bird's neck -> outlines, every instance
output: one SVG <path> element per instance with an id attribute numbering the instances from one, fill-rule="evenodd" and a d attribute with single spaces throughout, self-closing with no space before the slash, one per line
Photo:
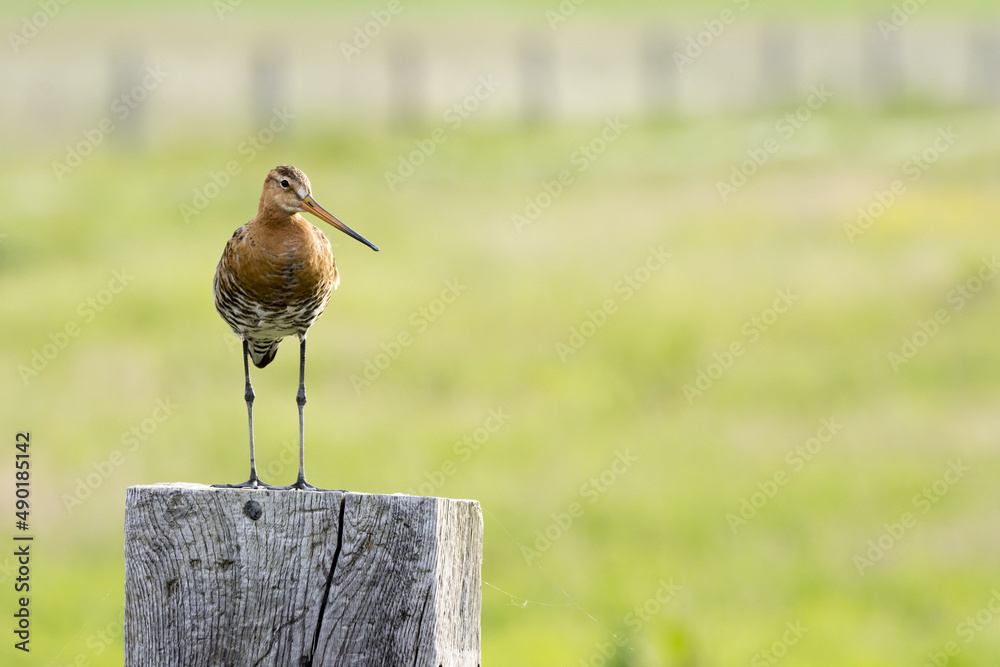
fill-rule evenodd
<path id="1" fill-rule="evenodd" d="M 280 226 L 305 222 L 304 218 L 297 212 L 289 212 L 271 201 L 267 201 L 262 198 L 259 204 L 256 220 L 258 223 L 271 226 Z"/>

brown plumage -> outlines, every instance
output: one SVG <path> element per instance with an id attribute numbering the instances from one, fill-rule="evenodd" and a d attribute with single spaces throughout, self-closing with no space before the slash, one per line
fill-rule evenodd
<path id="1" fill-rule="evenodd" d="M 257 217 L 235 231 L 227 244 L 217 269 L 214 290 L 216 309 L 237 335 L 249 338 L 251 357 L 256 367 L 263 368 L 273 359 L 282 336 L 304 334 L 324 310 L 334 289 L 339 285 L 339 278 L 329 240 L 319 229 L 309 223 L 298 213 L 290 213 L 281 206 L 280 199 L 294 199 L 295 194 L 284 194 L 281 190 L 302 187 L 309 193 L 309 182 L 303 173 L 292 167 L 278 167 L 268 175 L 260 201 Z M 281 179 L 290 184 L 287 188 L 280 188 Z"/>
<path id="2" fill-rule="evenodd" d="M 228 242 L 218 265 L 213 285 L 215 304 L 219 313 L 244 343 L 245 391 L 250 432 L 251 476 L 247 483 L 225 486 L 269 486 L 260 483 L 255 471 L 252 413 L 253 391 L 250 383 L 248 357 L 258 369 L 266 366 L 273 360 L 283 336 L 296 335 L 300 338 L 300 380 L 298 397 L 300 424 L 300 468 L 297 482 L 288 488 L 315 488 L 305 482 L 303 408 L 305 403 L 304 370 L 306 332 L 326 308 L 333 291 L 339 286 L 339 276 L 329 240 L 320 230 L 306 221 L 299 213 L 309 212 L 374 249 L 379 249 L 331 215 L 312 198 L 310 182 L 304 173 L 292 166 L 280 166 L 270 171 L 265 181 L 256 217 L 235 231 Z"/>

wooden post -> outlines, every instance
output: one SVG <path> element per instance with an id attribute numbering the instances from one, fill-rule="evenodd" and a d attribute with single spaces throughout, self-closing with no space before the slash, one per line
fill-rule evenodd
<path id="1" fill-rule="evenodd" d="M 125 540 L 125 665 L 139 667 L 272 665 L 278 667 L 334 665 L 479 667 L 480 659 L 482 516 L 478 502 L 403 495 L 225 489 L 178 483 L 129 487 L 126 497 Z"/>

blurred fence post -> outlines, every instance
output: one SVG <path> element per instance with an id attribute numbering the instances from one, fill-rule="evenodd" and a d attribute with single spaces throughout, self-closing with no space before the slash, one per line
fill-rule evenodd
<path id="1" fill-rule="evenodd" d="M 545 39 L 525 36 L 518 44 L 518 66 L 520 82 L 521 104 L 521 111 L 524 122 L 532 123 L 552 117 L 558 91 L 556 90 L 555 61 L 551 43 Z"/>
<path id="2" fill-rule="evenodd" d="M 422 44 L 412 39 L 405 38 L 391 44 L 388 55 L 389 101 L 389 118 L 396 125 L 406 125 L 420 119 L 425 110 L 426 66 Z"/>
<path id="3" fill-rule="evenodd" d="M 797 49 L 798 45 L 795 32 L 780 24 L 767 24 L 761 32 L 761 59 L 760 64 L 761 80 L 758 94 L 762 100 L 780 104 L 786 103 L 797 91 L 798 64 L 800 59 Z"/>
<path id="4" fill-rule="evenodd" d="M 863 30 L 864 61 L 863 65 L 866 88 L 865 92 L 869 97 L 869 101 L 876 106 L 898 101 L 903 89 L 902 68 L 898 46 L 898 39 L 891 39 L 892 35 L 884 36 L 876 26 L 866 26 Z"/>
<path id="5" fill-rule="evenodd" d="M 111 82 L 112 98 L 111 109 L 116 125 L 112 140 L 119 145 L 126 145 L 130 148 L 142 147 L 146 139 L 146 131 L 147 105 L 143 103 L 151 91 L 142 84 L 146 71 L 141 50 L 133 46 L 118 47 L 113 53 L 111 59 Z"/>
<path id="6" fill-rule="evenodd" d="M 970 49 L 970 96 L 973 101 L 982 102 L 997 102 L 1000 98 L 1000 34 L 995 30 L 974 29 L 969 39 Z"/>
<path id="7" fill-rule="evenodd" d="M 673 40 L 667 35 L 656 32 L 646 34 L 643 39 L 641 50 L 641 65 L 642 69 L 641 84 L 643 88 L 643 101 L 646 112 L 655 115 L 662 115 L 672 110 L 676 105 L 678 69 L 673 60 Z"/>
<path id="8" fill-rule="evenodd" d="M 282 54 L 271 51 L 260 50 L 254 54 L 252 62 L 252 98 L 254 126 L 255 130 L 266 127 L 277 109 L 281 109 L 287 106 L 289 102 L 288 84 L 290 69 Z"/>
<path id="9" fill-rule="evenodd" d="M 482 514 L 476 501 L 400 495 L 225 489 L 192 484 L 163 484 L 129 487 L 126 497 L 125 540 L 125 666 L 155 667 L 183 665 L 297 665 L 479 667 L 480 661 Z"/>

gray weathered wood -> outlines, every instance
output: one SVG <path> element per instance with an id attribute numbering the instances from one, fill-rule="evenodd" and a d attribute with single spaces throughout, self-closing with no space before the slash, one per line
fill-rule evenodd
<path id="1" fill-rule="evenodd" d="M 126 498 L 125 543 L 125 664 L 144 667 L 273 665 L 474 666 L 480 665 L 480 629 L 482 517 L 478 502 L 402 495 L 222 489 L 193 484 L 164 484 L 129 487 Z"/>

